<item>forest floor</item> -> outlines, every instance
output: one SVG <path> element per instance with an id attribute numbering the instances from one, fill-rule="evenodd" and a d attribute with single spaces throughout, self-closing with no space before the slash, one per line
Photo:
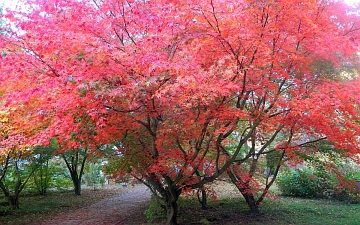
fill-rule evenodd
<path id="1" fill-rule="evenodd" d="M 332 225 L 358 225 L 360 220 L 360 204 L 350 204 L 343 202 L 323 199 L 303 199 L 279 196 L 277 201 L 267 199 L 261 207 L 261 213 L 256 215 L 249 214 L 247 205 L 232 184 L 222 181 L 217 183 L 209 193 L 208 209 L 202 210 L 194 194 L 190 195 L 186 198 L 180 197 L 179 202 L 179 213 L 178 222 L 182 225 L 203 225 L 207 224 L 218 225 L 229 224 L 266 225 L 270 224 L 285 225 L 321 225 L 325 224 Z M 153 224 L 164 225 L 164 219 L 155 220 L 151 224 L 147 221 L 144 213 L 151 201 L 151 193 L 145 185 L 138 185 L 123 187 L 119 185 L 111 185 L 99 188 L 95 191 L 90 188 L 83 189 L 81 196 L 74 196 L 72 192 L 54 192 L 42 197 L 37 195 L 22 198 L 20 211 L 13 211 L 8 215 L 0 216 L 0 224 L 15 225 L 137 225 Z M 213 200 L 211 195 L 219 196 L 218 200 Z M 157 209 L 153 207 L 151 213 L 156 213 Z"/>
<path id="2" fill-rule="evenodd" d="M 350 205 L 344 202 L 316 199 L 303 199 L 287 197 L 279 197 L 278 201 L 270 200 L 266 200 L 261 207 L 262 214 L 254 215 L 248 213 L 248 208 L 243 199 L 233 185 L 227 182 L 217 181 L 209 193 L 209 209 L 202 210 L 193 192 L 186 198 L 179 198 L 179 213 L 178 222 L 182 225 L 203 225 L 207 224 L 218 225 L 233 225 L 237 224 L 258 225 L 267 225 L 271 224 L 284 225 L 305 225 L 321 225 L 325 224 L 332 225 L 358 225 L 360 220 L 360 204 Z M 144 213 L 150 202 L 150 191 L 144 185 L 135 185 L 137 186 L 121 189 L 121 193 L 117 195 L 88 206 L 78 209 L 73 212 L 43 221 L 42 225 L 117 225 L 143 225 L 148 224 L 165 225 L 164 220 L 156 220 L 151 223 L 147 222 Z M 213 201 L 211 195 L 219 196 L 218 200 Z"/>
<path id="3" fill-rule="evenodd" d="M 103 188 L 95 192 L 90 189 L 83 190 L 82 198 L 86 199 L 94 196 L 89 195 L 104 195 L 97 197 L 104 198 L 96 203 L 88 203 L 84 202 L 82 206 L 76 207 L 66 207 L 62 210 L 24 224 L 29 225 L 37 224 L 44 225 L 130 225 L 153 224 L 164 224 L 164 221 L 155 221 L 149 224 L 146 220 L 146 217 L 144 213 L 150 201 L 151 194 L 149 190 L 146 186 L 137 184 L 138 185 L 125 187 L 111 186 L 109 190 Z M 212 190 L 209 197 L 213 194 L 219 196 L 225 196 L 233 198 L 239 196 L 238 192 L 234 191 L 233 185 L 226 182 L 216 182 L 217 184 Z M 180 219 L 180 224 L 188 224 L 188 222 L 182 220 L 190 219 L 186 216 L 191 214 L 192 212 L 185 210 L 182 216 L 185 219 Z M 192 209 L 196 211 L 206 213 L 201 208 L 199 204 L 195 202 L 196 208 Z M 189 222 L 193 224 L 204 224 L 201 222 Z M 194 192 L 189 194 L 189 196 L 194 196 Z M 114 195 L 116 189 L 118 194 Z M 210 212 L 217 209 L 209 210 Z"/>

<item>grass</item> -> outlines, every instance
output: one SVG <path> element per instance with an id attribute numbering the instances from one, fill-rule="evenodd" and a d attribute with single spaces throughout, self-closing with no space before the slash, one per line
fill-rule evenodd
<path id="1" fill-rule="evenodd" d="M 354 225 L 359 223 L 360 219 L 360 204 L 348 204 L 345 202 L 341 202 L 334 200 L 317 200 L 282 197 L 276 202 L 266 202 L 263 207 L 264 218 L 274 215 L 277 217 L 273 220 L 274 224 L 311 224 L 315 225 L 317 224 L 321 225 L 326 224 L 341 224 Z"/>
<path id="2" fill-rule="evenodd" d="M 182 196 L 179 200 L 179 212 L 178 221 L 180 225 L 185 225 L 190 224 L 194 225 L 209 224 L 229 224 L 269 225 L 273 224 L 282 225 L 358 225 L 360 220 L 360 204 L 349 204 L 345 202 L 335 200 L 315 199 L 306 199 L 280 196 L 275 200 L 266 200 L 260 207 L 260 215 L 254 215 L 249 213 L 249 209 L 245 201 L 231 183 L 221 182 L 214 186 L 214 191 L 219 198 L 216 202 L 210 198 L 208 200 L 209 209 L 202 210 L 200 204 L 195 197 L 183 198 Z M 272 193 L 281 194 L 275 184 L 272 188 Z M 161 221 L 156 221 L 155 224 L 165 224 Z"/>
<path id="3" fill-rule="evenodd" d="M 247 206 L 245 202 L 242 198 L 229 198 L 223 197 L 217 201 L 209 201 L 210 209 L 202 210 L 196 199 L 182 199 L 180 202 L 180 207 L 179 224 L 238 224 L 261 225 L 266 224 L 289 225 L 321 225 L 325 224 L 330 225 L 355 225 L 359 224 L 360 218 L 360 204 L 348 204 L 343 202 L 328 200 L 318 200 L 304 199 L 285 197 L 280 197 L 275 201 L 266 200 L 260 209 L 262 214 L 256 215 L 249 214 Z"/>
<path id="4" fill-rule="evenodd" d="M 71 210 L 82 207 L 86 205 L 92 204 L 106 198 L 119 194 L 124 188 L 118 185 L 112 185 L 105 188 L 98 187 L 96 191 L 92 190 L 92 188 L 83 188 L 81 196 L 76 196 L 73 191 L 57 191 L 49 192 L 44 196 L 29 193 L 21 195 L 19 200 L 20 202 L 20 210 L 12 210 L 8 212 L 8 214 L 0 216 L 0 224 L 16 225 L 25 224 L 36 224 L 36 221 L 41 221 L 41 220 L 55 215 L 59 216 L 61 213 L 65 213 Z M 3 197 L 1 194 L 0 198 Z"/>

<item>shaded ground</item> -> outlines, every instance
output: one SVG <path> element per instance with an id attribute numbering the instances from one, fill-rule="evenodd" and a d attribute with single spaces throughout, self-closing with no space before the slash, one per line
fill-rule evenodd
<path id="1" fill-rule="evenodd" d="M 137 185 L 132 188 L 128 188 L 118 196 L 102 200 L 100 202 L 78 209 L 74 211 L 57 214 L 52 217 L 37 223 L 43 225 L 113 225 L 136 224 L 140 224 L 145 222 L 145 217 L 143 213 L 146 207 L 146 203 L 149 201 L 151 194 L 147 187 L 142 185 Z"/>
<path id="2" fill-rule="evenodd" d="M 215 182 L 217 183 L 212 190 L 208 192 L 209 196 L 209 209 L 203 211 L 195 196 L 190 194 L 188 199 L 179 198 L 179 215 L 178 222 L 182 225 L 194 225 L 215 224 L 219 225 L 228 224 L 266 225 L 270 224 L 285 225 L 302 225 L 306 224 L 313 225 L 321 225 L 325 224 L 332 225 L 358 225 L 360 220 L 360 204 L 356 205 L 350 205 L 345 202 L 326 200 L 303 199 L 284 197 L 280 197 L 278 201 L 267 200 L 261 207 L 261 213 L 257 215 L 248 214 L 248 208 L 244 200 L 235 189 L 233 185 L 226 182 Z M 71 193 L 56 193 L 56 198 L 51 196 L 41 197 L 36 197 L 42 199 L 34 199 L 33 202 L 40 203 L 42 213 L 36 214 L 37 218 L 34 220 L 27 214 L 25 222 L 17 222 L 14 220 L 9 223 L 3 223 L 0 215 L 0 224 L 23 225 L 98 225 L 132 225 L 151 224 L 146 222 L 144 212 L 150 200 L 150 192 L 144 185 L 137 185 L 133 188 L 131 187 L 111 186 L 102 188 L 97 191 L 85 189 L 82 196 L 75 196 Z M 50 203 L 59 205 L 58 210 L 53 211 L 49 214 L 45 213 L 46 207 L 46 203 Z M 212 201 L 211 193 L 221 197 L 219 201 Z M 152 223 L 158 225 L 165 225 L 161 219 Z M 35 208 L 36 206 L 27 205 L 27 208 Z M 64 198 L 63 201 L 57 202 L 58 198 Z"/>
<path id="3" fill-rule="evenodd" d="M 62 212 L 55 214 L 40 222 L 26 224 L 29 225 L 35 224 L 46 225 L 122 225 L 161 224 L 166 224 L 162 221 L 156 221 L 152 223 L 147 223 L 144 213 L 150 200 L 151 194 L 147 187 L 143 185 L 137 185 L 134 187 L 128 187 L 119 189 L 115 189 L 121 193 L 115 196 L 110 197 L 93 204 L 76 209 L 72 209 L 73 211 L 66 210 L 66 208 Z M 217 186 L 216 184 L 210 193 L 209 199 L 213 193 L 218 196 L 227 196 L 231 198 L 235 198 L 239 196 L 238 192 L 234 192 L 234 188 L 231 184 L 224 182 L 220 182 Z M 205 213 L 211 215 L 212 210 L 206 211 L 201 210 L 200 204 L 196 202 L 192 206 L 195 208 L 181 210 L 179 217 L 180 224 L 188 224 L 186 217 L 191 216 L 195 211 Z M 199 224 L 196 222 L 190 222 L 194 224 Z M 198 217 L 197 219 L 194 221 L 198 221 Z"/>

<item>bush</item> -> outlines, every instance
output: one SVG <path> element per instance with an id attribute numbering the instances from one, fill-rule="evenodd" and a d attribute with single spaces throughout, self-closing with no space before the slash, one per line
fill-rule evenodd
<path id="1" fill-rule="evenodd" d="M 60 191 L 67 190 L 71 187 L 73 186 L 71 179 L 71 178 L 68 177 L 64 175 L 58 174 L 53 177 L 53 178 L 55 185 L 56 189 Z"/>
<path id="2" fill-rule="evenodd" d="M 328 197 L 331 192 L 331 178 L 325 174 L 315 170 L 311 168 L 306 168 L 300 169 L 294 171 L 286 172 L 282 173 L 277 180 L 277 184 L 279 188 L 283 195 L 290 196 L 308 198 L 319 198 Z"/>
<path id="3" fill-rule="evenodd" d="M 360 181 L 360 172 L 358 171 L 351 171 L 353 172 L 349 172 L 345 173 L 345 178 L 348 181 L 342 182 L 342 185 L 339 184 L 340 189 L 335 190 L 333 198 L 341 201 L 345 201 L 349 203 L 360 203 L 360 191 L 358 187 L 352 187 L 352 184 L 354 184 L 358 181 Z M 344 187 L 348 186 L 347 187 L 347 188 Z"/>
<path id="4" fill-rule="evenodd" d="M 360 201 L 359 194 L 351 192 L 351 191 L 343 187 L 337 179 L 326 171 L 323 167 L 320 166 L 315 169 L 311 167 L 283 173 L 278 177 L 277 182 L 278 187 L 282 194 L 286 196 L 290 196 L 308 198 L 330 198 L 342 201 L 346 201 L 350 203 L 359 203 Z"/>
<path id="5" fill-rule="evenodd" d="M 352 204 L 359 204 L 360 202 L 360 198 L 359 194 L 354 193 L 344 188 L 342 189 L 334 191 L 333 198 L 340 201 L 344 201 L 349 203 Z"/>
<path id="6" fill-rule="evenodd" d="M 148 222 L 152 223 L 157 221 L 158 222 L 165 218 L 165 213 L 163 208 L 159 202 L 159 201 L 155 195 L 152 195 L 151 198 L 150 202 L 147 209 L 146 209 L 144 213 Z"/>
<path id="7" fill-rule="evenodd" d="M 11 207 L 9 206 L 9 202 L 5 201 L 7 202 L 0 202 L 0 216 L 4 216 L 8 214 L 9 214 L 10 210 L 11 212 Z"/>

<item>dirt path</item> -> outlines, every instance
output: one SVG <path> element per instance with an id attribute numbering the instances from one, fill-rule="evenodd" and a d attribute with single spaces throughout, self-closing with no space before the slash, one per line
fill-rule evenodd
<path id="1" fill-rule="evenodd" d="M 138 224 L 145 222 L 143 213 L 145 209 L 146 204 L 149 200 L 151 195 L 147 187 L 142 185 L 138 185 L 115 197 L 109 198 L 89 206 L 78 209 L 72 212 L 69 212 L 60 216 L 40 223 L 42 225 L 115 225 Z"/>

